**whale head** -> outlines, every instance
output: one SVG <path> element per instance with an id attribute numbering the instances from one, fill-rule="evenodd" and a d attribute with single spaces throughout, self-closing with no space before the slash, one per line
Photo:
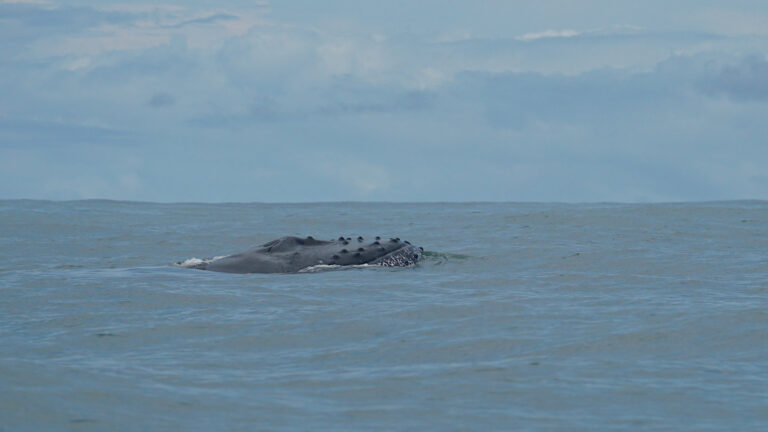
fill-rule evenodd
<path id="1" fill-rule="evenodd" d="M 345 266 L 362 265 L 375 265 L 387 267 L 406 267 L 415 265 L 423 256 L 423 249 L 398 238 L 383 239 L 379 237 L 367 240 L 362 237 L 349 237 L 341 236 L 333 240 L 319 240 L 312 237 L 303 237 L 287 236 L 268 242 L 248 251 L 230 255 L 195 265 L 194 268 L 213 271 L 233 273 L 292 273 L 317 265 Z"/>

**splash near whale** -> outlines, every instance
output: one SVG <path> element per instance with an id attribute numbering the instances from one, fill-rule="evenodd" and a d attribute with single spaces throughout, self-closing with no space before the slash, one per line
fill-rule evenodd
<path id="1" fill-rule="evenodd" d="M 363 265 L 370 265 L 388 267 L 412 267 L 423 257 L 423 248 L 414 246 L 410 242 L 394 238 L 383 240 L 379 237 L 367 243 L 363 237 L 354 238 L 341 236 L 337 239 L 328 241 L 316 239 L 310 236 L 304 238 L 292 236 L 287 236 L 269 242 L 250 250 L 208 260 L 190 259 L 176 264 L 184 267 L 211 271 L 231 273 L 297 273 L 321 266 L 340 267 Z"/>

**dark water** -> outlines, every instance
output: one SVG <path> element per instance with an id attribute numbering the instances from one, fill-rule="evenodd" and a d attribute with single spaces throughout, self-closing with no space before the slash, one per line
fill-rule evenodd
<path id="1" fill-rule="evenodd" d="M 643 205 L 471 204 L 153 204 L 99 201 L 60 202 L 0 201 L 0 431 L 82 430 L 235 430 L 537 430 L 592 431 L 615 430 L 764 431 L 768 425 L 768 202 Z M 360 269 L 289 275 L 232 275 L 172 267 L 173 261 L 231 253 L 285 235 L 311 235 L 322 238 L 361 234 L 402 237 L 428 250 L 427 260 L 414 269 Z"/>

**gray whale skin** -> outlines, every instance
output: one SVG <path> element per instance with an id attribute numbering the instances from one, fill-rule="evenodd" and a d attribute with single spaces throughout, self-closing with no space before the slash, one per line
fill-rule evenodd
<path id="1" fill-rule="evenodd" d="M 287 236 L 269 242 L 250 250 L 187 266 L 196 269 L 230 273 L 294 273 L 306 268 L 318 265 L 334 265 L 343 266 L 367 264 L 389 267 L 409 267 L 415 265 L 422 257 L 423 248 L 414 246 L 409 242 L 394 238 L 383 240 L 379 237 L 367 243 L 363 238 L 340 237 L 332 241 L 318 240 L 310 236 L 305 238 Z"/>

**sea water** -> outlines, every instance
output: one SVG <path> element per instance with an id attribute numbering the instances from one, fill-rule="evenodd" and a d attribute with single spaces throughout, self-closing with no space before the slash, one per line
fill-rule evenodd
<path id="1" fill-rule="evenodd" d="M 336 203 L 308 204 L 160 204 L 105 201 L 54 202 L 17 200 L 0 202 L 0 431 L 176 431 L 545 430 L 549 431 L 682 430 L 768 431 L 768 203 L 755 201 L 673 204 L 582 204 L 469 203 L 453 204 Z M 400 237 L 426 249 L 426 259 L 415 268 L 363 268 L 294 274 L 223 274 L 177 267 L 174 262 L 238 252 L 284 235 Z"/>

